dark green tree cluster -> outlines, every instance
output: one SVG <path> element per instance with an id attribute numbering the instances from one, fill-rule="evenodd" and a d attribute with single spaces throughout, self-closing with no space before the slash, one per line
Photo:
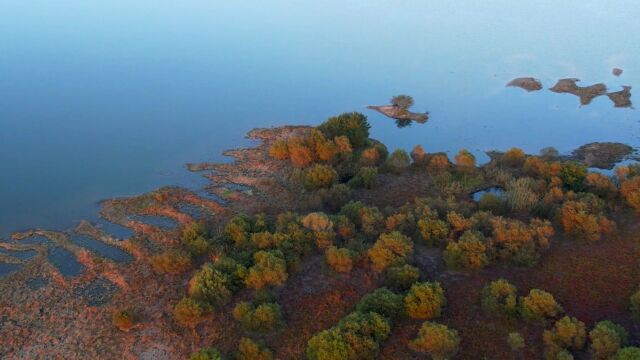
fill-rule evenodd
<path id="1" fill-rule="evenodd" d="M 343 318 L 336 326 L 320 332 L 312 337 L 307 343 L 306 356 L 312 360 L 325 360 L 342 359 L 347 360 L 374 359 L 378 356 L 381 343 L 390 335 L 392 322 L 404 314 L 403 296 L 395 293 L 386 288 L 380 288 L 364 296 L 356 306 L 355 311 Z"/>
<path id="2" fill-rule="evenodd" d="M 260 303 L 256 305 L 249 302 L 239 302 L 234 308 L 232 313 L 235 319 L 240 322 L 245 330 L 252 332 L 263 333 L 267 333 L 275 331 L 284 326 L 284 321 L 280 306 L 276 303 L 270 302 Z"/>

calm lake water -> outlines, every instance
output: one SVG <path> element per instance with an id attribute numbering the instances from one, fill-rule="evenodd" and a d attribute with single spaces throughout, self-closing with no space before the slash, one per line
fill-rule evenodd
<path id="1" fill-rule="evenodd" d="M 585 84 L 604 82 L 615 92 L 620 85 L 640 86 L 640 29 L 638 1 L 538 1 L 528 5 L 510 1 L 459 1 L 455 2 L 393 1 L 161 1 L 36 1 L 0 0 L 0 165 L 0 234 L 32 227 L 67 228 L 76 220 L 94 216 L 99 199 L 143 193 L 163 185 L 201 186 L 202 180 L 184 170 L 183 163 L 222 160 L 222 150 L 250 144 L 242 138 L 250 128 L 287 124 L 315 124 L 332 115 L 347 111 L 361 111 L 369 115 L 373 135 L 392 147 L 410 148 L 419 142 L 426 150 L 455 152 L 466 147 L 477 154 L 490 149 L 504 149 L 516 145 L 532 153 L 547 145 L 566 152 L 588 141 L 618 141 L 640 146 L 638 112 L 631 109 L 613 109 L 608 97 L 597 98 L 590 106 L 580 107 L 577 97 L 545 91 L 530 93 L 503 85 L 517 76 L 537 76 L 548 89 L 561 77 L 577 77 Z M 431 111 L 430 122 L 397 130 L 393 121 L 365 109 L 366 104 L 384 104 L 397 93 L 408 93 L 416 99 L 415 111 Z M 614 65 L 625 70 L 619 78 L 610 74 Z"/>

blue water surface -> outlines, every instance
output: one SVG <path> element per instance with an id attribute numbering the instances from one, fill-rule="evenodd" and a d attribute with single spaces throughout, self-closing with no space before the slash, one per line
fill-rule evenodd
<path id="1" fill-rule="evenodd" d="M 372 135 L 394 148 L 421 144 L 428 151 L 447 151 L 450 155 L 465 147 L 479 155 L 489 149 L 503 150 L 516 145 L 532 153 L 551 145 L 564 152 L 591 141 L 619 141 L 639 146 L 638 112 L 630 109 L 613 109 L 607 97 L 597 98 L 591 106 L 580 107 L 576 97 L 543 91 L 530 93 L 503 85 L 517 76 L 537 76 L 547 89 L 561 77 L 578 77 L 586 84 L 605 81 L 614 91 L 621 85 L 640 86 L 639 1 L 510 1 L 506 0 L 429 2 L 416 0 L 240 1 L 167 1 L 163 0 L 59 1 L 1 0 L 0 5 L 0 185 L 0 234 L 34 227 L 67 229 L 72 223 L 95 214 L 96 203 L 101 199 L 139 194 L 161 186 L 200 184 L 199 175 L 185 172 L 183 163 L 222 160 L 222 150 L 250 144 L 242 137 L 251 128 L 288 124 L 316 124 L 334 114 L 347 111 L 366 111 L 373 126 Z M 416 99 L 415 111 L 431 111 L 430 122 L 397 130 L 393 121 L 365 109 L 366 104 L 384 104 L 397 93 L 408 93 Z M 625 70 L 620 78 L 610 75 L 614 65 Z"/>

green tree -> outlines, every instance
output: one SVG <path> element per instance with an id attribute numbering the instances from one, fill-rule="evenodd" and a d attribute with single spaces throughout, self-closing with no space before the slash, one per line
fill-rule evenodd
<path id="1" fill-rule="evenodd" d="M 523 150 L 519 148 L 514 147 L 505 152 L 500 161 L 505 165 L 511 167 L 518 167 L 522 166 L 525 160 L 526 156 Z"/>
<path id="2" fill-rule="evenodd" d="M 254 265 L 248 269 L 248 273 L 245 279 L 245 285 L 256 290 L 261 289 L 266 286 L 282 286 L 286 281 L 288 277 L 287 270 L 287 264 L 281 251 L 277 250 L 266 251 L 262 250 L 254 253 Z"/>
<path id="3" fill-rule="evenodd" d="M 448 223 L 444 221 L 437 219 L 420 219 L 417 224 L 420 234 L 425 241 L 430 245 L 434 245 L 445 240 L 449 234 L 450 228 Z"/>
<path id="4" fill-rule="evenodd" d="M 526 345 L 525 341 L 523 337 L 520 333 L 516 332 L 512 332 L 508 334 L 507 338 L 507 342 L 510 348 L 513 352 L 520 352 Z"/>
<path id="5" fill-rule="evenodd" d="M 331 187 L 338 179 L 338 175 L 334 168 L 330 165 L 320 164 L 315 164 L 315 165 L 307 169 L 305 173 L 304 182 L 304 186 L 307 190 L 311 190 L 324 189 Z"/>
<path id="6" fill-rule="evenodd" d="M 441 316 L 443 308 L 446 304 L 446 299 L 444 293 L 444 291 L 438 282 L 422 282 L 413 284 L 404 299 L 405 311 L 410 317 L 418 319 L 433 319 Z"/>
<path id="7" fill-rule="evenodd" d="M 175 306 L 173 312 L 175 320 L 182 326 L 193 329 L 199 324 L 204 321 L 211 311 L 207 306 L 198 301 L 191 298 L 185 297 L 180 300 Z"/>
<path id="8" fill-rule="evenodd" d="M 234 308 L 232 312 L 235 319 L 241 322 L 242 325 L 245 330 L 260 333 L 268 333 L 276 330 L 282 327 L 284 323 L 280 306 L 276 303 L 264 303 L 254 306 L 250 303 L 246 302 L 239 302 Z"/>
<path id="9" fill-rule="evenodd" d="M 236 356 L 236 360 L 273 360 L 273 354 L 269 349 L 265 347 L 263 343 L 255 341 L 249 338 L 241 338 L 239 342 L 238 349 Z"/>
<path id="10" fill-rule="evenodd" d="M 584 191 L 584 183 L 586 178 L 587 172 L 587 167 L 577 162 L 569 162 L 563 164 L 560 171 L 559 176 L 567 188 L 576 192 Z"/>
<path id="11" fill-rule="evenodd" d="M 397 149 L 389 156 L 385 163 L 384 168 L 395 173 L 399 173 L 410 165 L 411 161 L 409 156 L 406 151 L 401 149 Z"/>
<path id="12" fill-rule="evenodd" d="M 251 224 L 249 220 L 246 216 L 235 216 L 225 225 L 224 232 L 225 236 L 231 240 L 238 246 L 244 246 L 247 242 L 249 238 L 249 234 L 251 230 Z"/>
<path id="13" fill-rule="evenodd" d="M 458 171 L 465 173 L 469 173 L 475 171 L 476 160 L 475 156 L 466 149 L 461 149 L 458 153 L 454 158 Z"/>
<path id="14" fill-rule="evenodd" d="M 210 247 L 210 242 L 207 238 L 206 227 L 202 224 L 194 222 L 184 228 L 183 233 L 182 242 L 189 253 L 193 256 L 200 256 L 205 255 L 208 251 Z"/>
<path id="15" fill-rule="evenodd" d="M 402 265 L 394 266 L 387 268 L 385 272 L 384 281 L 386 286 L 401 290 L 405 290 L 411 287 L 415 283 L 419 280 L 420 276 L 420 272 L 418 268 L 407 264 Z"/>
<path id="16" fill-rule="evenodd" d="M 189 296 L 212 306 L 220 306 L 226 304 L 230 299 L 234 290 L 231 276 L 217 269 L 211 263 L 207 263 L 189 280 L 188 290 Z"/>
<path id="17" fill-rule="evenodd" d="M 566 316 L 557 321 L 552 329 L 543 331 L 543 340 L 545 347 L 545 357 L 548 359 L 555 359 L 558 353 L 565 349 L 570 350 L 581 350 L 584 346 L 586 339 L 586 328 L 584 323 L 573 317 Z"/>
<path id="18" fill-rule="evenodd" d="M 365 166 L 360 168 L 354 177 L 349 180 L 348 185 L 355 188 L 360 187 L 371 189 L 378 185 L 378 169 L 375 167 L 369 167 Z"/>
<path id="19" fill-rule="evenodd" d="M 341 136 L 346 136 L 349 140 L 352 146 L 356 148 L 361 148 L 366 144 L 368 139 L 370 126 L 365 115 L 355 112 L 350 113 L 346 113 L 330 118 L 319 126 L 318 129 L 323 132 L 326 138 L 332 139 Z"/>
<path id="20" fill-rule="evenodd" d="M 413 244 L 409 238 L 399 232 L 395 231 L 388 234 L 382 234 L 368 252 L 369 259 L 372 261 L 373 267 L 376 271 L 384 271 L 388 266 L 396 265 L 405 261 L 413 252 Z"/>
<path id="21" fill-rule="evenodd" d="M 393 320 L 401 314 L 403 310 L 403 299 L 402 295 L 397 294 L 384 287 L 378 289 L 373 292 L 366 295 L 362 298 L 356 307 L 356 310 L 363 313 L 374 312 L 384 316 L 389 320 Z"/>
<path id="22" fill-rule="evenodd" d="M 504 279 L 498 279 L 484 287 L 481 293 L 481 308 L 486 314 L 499 315 L 507 315 L 512 316 L 517 313 L 517 291 L 516 287 Z"/>
<path id="23" fill-rule="evenodd" d="M 192 354 L 189 359 L 192 360 L 223 360 L 225 359 L 220 352 L 216 349 L 212 347 L 208 347 L 210 348 L 206 348 L 199 350 L 199 351 Z"/>
<path id="24" fill-rule="evenodd" d="M 365 313 L 355 312 L 348 315 L 344 318 L 334 327 L 330 329 L 322 331 L 311 338 L 307 345 L 306 353 L 309 360 L 343 360 L 374 359 L 378 356 L 380 343 L 386 339 L 390 333 L 390 326 L 387 320 L 382 316 L 373 312 Z"/>
<path id="25" fill-rule="evenodd" d="M 455 329 L 451 329 L 444 325 L 427 321 L 422 325 L 416 338 L 410 343 L 410 347 L 416 351 L 428 354 L 433 360 L 445 360 L 450 359 L 457 353 L 460 342 L 460 338 L 457 331 Z"/>
<path id="26" fill-rule="evenodd" d="M 325 257 L 328 265 L 335 271 L 339 273 L 349 273 L 353 266 L 352 254 L 350 250 L 346 248 L 338 248 L 334 246 L 330 246 L 325 252 Z"/>
<path id="27" fill-rule="evenodd" d="M 397 95 L 393 97 L 392 96 L 391 103 L 392 105 L 400 108 L 404 110 L 406 110 L 413 106 L 414 102 L 414 100 L 411 96 L 407 95 Z"/>
<path id="28" fill-rule="evenodd" d="M 185 273 L 191 266 L 191 258 L 188 252 L 181 249 L 169 249 L 160 254 L 151 256 L 149 260 L 154 270 L 159 273 L 174 274 Z"/>
<path id="29" fill-rule="evenodd" d="M 286 141 L 284 140 L 278 140 L 271 145 L 269 149 L 269 155 L 274 158 L 278 160 L 285 160 L 289 158 L 288 145 Z"/>
<path id="30" fill-rule="evenodd" d="M 613 360 L 636 360 L 640 359 L 640 348 L 638 347 L 627 347 L 620 349 L 612 359 Z"/>
<path id="31" fill-rule="evenodd" d="M 546 319 L 555 317 L 563 312 L 562 308 L 555 300 L 552 294 L 542 290 L 536 289 L 532 289 L 526 297 L 520 297 L 519 308 L 521 316 L 525 321 L 532 322 L 538 322 L 543 321 Z"/>
<path id="32" fill-rule="evenodd" d="M 627 339 L 627 333 L 625 329 L 619 325 L 607 320 L 598 322 L 595 326 L 589 333 L 589 337 L 591 341 L 591 345 L 590 349 L 594 359 L 609 359 L 615 355 L 626 343 Z"/>
<path id="33" fill-rule="evenodd" d="M 471 231 L 466 231 L 457 242 L 449 242 L 443 255 L 446 263 L 449 268 L 459 270 L 473 270 L 480 269 L 488 265 L 489 261 L 486 253 L 487 249 L 484 243 L 482 234 Z"/>

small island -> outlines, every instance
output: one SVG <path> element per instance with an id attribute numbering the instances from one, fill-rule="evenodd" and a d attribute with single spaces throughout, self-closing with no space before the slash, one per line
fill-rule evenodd
<path id="1" fill-rule="evenodd" d="M 599 83 L 584 87 L 578 86 L 577 83 L 581 80 L 574 78 L 568 78 L 564 79 L 560 79 L 550 90 L 557 93 L 567 93 L 579 96 L 581 105 L 588 105 L 595 98 L 606 94 L 607 88 L 605 84 Z"/>
<path id="2" fill-rule="evenodd" d="M 539 80 L 532 77 L 520 77 L 512 80 L 505 85 L 508 87 L 518 87 L 523 89 L 529 92 L 538 91 L 543 88 L 542 84 Z"/>
<path id="3" fill-rule="evenodd" d="M 623 86 L 621 91 L 613 92 L 605 94 L 609 97 L 609 99 L 614 103 L 614 107 L 621 108 L 628 108 L 632 107 L 632 103 L 630 99 L 631 97 L 631 86 Z"/>
<path id="4" fill-rule="evenodd" d="M 396 120 L 396 123 L 399 128 L 409 126 L 413 121 L 422 124 L 427 122 L 429 118 L 429 113 L 416 113 L 409 111 L 409 108 L 413 106 L 414 102 L 413 97 L 406 95 L 400 95 L 392 97 L 391 101 L 391 105 L 375 106 L 371 105 L 366 107 L 369 109 L 375 110 L 383 114 L 388 117 Z"/>

